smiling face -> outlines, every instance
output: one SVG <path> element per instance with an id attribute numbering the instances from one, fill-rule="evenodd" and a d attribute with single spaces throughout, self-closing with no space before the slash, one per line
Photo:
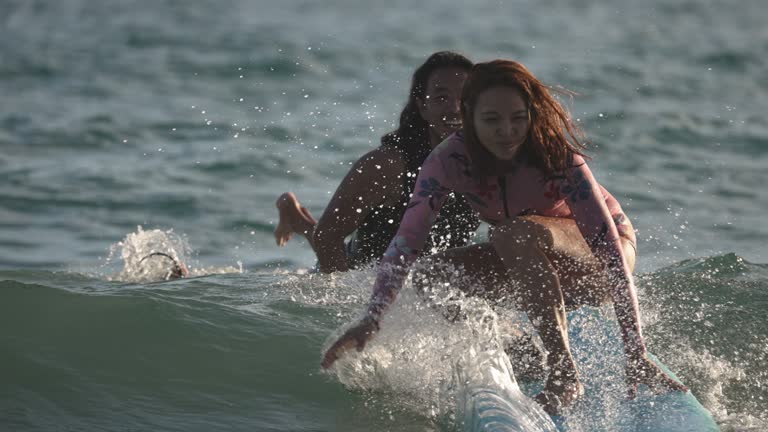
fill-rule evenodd
<path id="1" fill-rule="evenodd" d="M 472 118 L 476 135 L 481 145 L 497 158 L 501 160 L 512 160 L 518 155 L 528 136 L 530 125 L 530 115 L 527 105 L 519 91 L 512 87 L 503 86 L 501 87 L 491 87 L 479 94 L 473 111 Z"/>
<path id="2" fill-rule="evenodd" d="M 436 69 L 428 78 L 424 99 L 417 99 L 420 116 L 429 124 L 430 144 L 432 148 L 436 147 L 439 143 L 461 127 L 460 100 L 462 88 L 469 73 L 464 69 L 452 67 Z"/>

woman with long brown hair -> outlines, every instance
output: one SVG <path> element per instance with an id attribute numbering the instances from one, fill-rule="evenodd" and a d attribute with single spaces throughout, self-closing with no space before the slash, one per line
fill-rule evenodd
<path id="1" fill-rule="evenodd" d="M 631 397 L 640 382 L 657 389 L 687 390 L 650 361 L 643 341 L 633 276 L 636 251 L 634 229 L 616 199 L 596 181 L 586 163 L 582 133 L 547 87 L 520 63 L 503 59 L 475 65 L 463 88 L 461 111 L 464 128 L 441 143 L 427 158 L 417 180 L 417 186 L 396 235 L 385 253 L 365 317 L 336 341 L 325 354 L 322 365 L 327 368 L 348 348 L 362 349 L 379 328 L 382 316 L 402 286 L 408 269 L 422 248 L 430 225 L 446 197 L 452 191 L 462 195 L 491 227 L 488 242 L 448 250 L 429 258 L 462 267 L 471 280 L 482 281 L 482 289 L 473 288 L 467 293 L 492 299 L 513 298 L 534 324 L 546 349 L 549 374 L 542 392 L 535 398 L 552 414 L 584 393 L 568 343 L 566 310 L 586 305 L 600 305 L 612 300 L 621 330 L 627 360 L 625 369 Z"/>
<path id="2" fill-rule="evenodd" d="M 296 233 L 304 236 L 316 253 L 319 271 L 325 273 L 344 271 L 366 265 L 380 258 L 393 238 L 415 185 L 416 175 L 430 151 L 449 135 L 461 127 L 459 102 L 462 85 L 473 64 L 470 60 L 457 52 L 440 51 L 433 54 L 414 72 L 407 102 L 401 113 L 398 128 L 382 137 L 380 146 L 364 155 L 354 164 L 338 187 L 318 222 L 290 191 L 278 197 L 279 222 L 274 234 L 277 244 L 282 247 Z M 439 250 L 468 244 L 479 224 L 477 217 L 463 198 L 457 197 L 443 211 L 431 231 L 429 244 Z M 345 245 L 345 238 L 354 233 L 352 239 Z"/>

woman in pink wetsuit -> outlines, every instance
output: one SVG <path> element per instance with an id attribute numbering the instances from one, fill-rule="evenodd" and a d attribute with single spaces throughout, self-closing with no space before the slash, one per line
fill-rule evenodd
<path id="1" fill-rule="evenodd" d="M 380 319 L 401 288 L 409 268 L 423 246 L 428 231 L 449 191 L 459 192 L 491 227 L 488 242 L 449 250 L 431 258 L 462 267 L 467 275 L 484 283 L 484 288 L 470 293 L 492 299 L 507 296 L 515 298 L 535 326 L 548 353 L 549 376 L 536 400 L 551 414 L 574 401 L 583 391 L 568 344 L 566 310 L 584 305 L 599 305 L 613 300 L 624 343 L 627 361 L 625 371 L 630 396 L 634 396 L 639 382 L 654 387 L 686 391 L 685 387 L 670 378 L 648 358 L 643 340 L 633 276 L 636 249 L 633 229 L 617 201 L 596 181 L 586 163 L 579 130 L 547 88 L 520 63 L 500 60 L 475 65 L 463 88 L 461 112 L 465 129 L 454 134 L 434 149 L 422 167 L 414 193 L 396 235 L 385 253 L 366 315 L 327 350 L 322 365 L 329 368 L 342 352 L 355 346 L 361 350 L 378 329 Z"/>

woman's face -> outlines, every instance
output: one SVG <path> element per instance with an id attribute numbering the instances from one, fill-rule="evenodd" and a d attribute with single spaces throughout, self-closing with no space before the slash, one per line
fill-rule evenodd
<path id="1" fill-rule="evenodd" d="M 477 137 L 482 145 L 497 158 L 501 160 L 511 160 L 517 156 L 523 144 L 527 138 L 530 126 L 530 117 L 527 105 L 519 91 L 512 87 L 492 87 L 484 91 L 478 96 L 472 118 Z"/>
<path id="2" fill-rule="evenodd" d="M 466 70 L 456 67 L 443 67 L 432 72 L 428 79 L 424 99 L 418 101 L 420 115 L 429 124 L 430 143 L 432 147 L 438 145 L 441 141 L 460 128 L 462 124 L 460 112 L 460 98 L 463 85 L 468 75 Z"/>

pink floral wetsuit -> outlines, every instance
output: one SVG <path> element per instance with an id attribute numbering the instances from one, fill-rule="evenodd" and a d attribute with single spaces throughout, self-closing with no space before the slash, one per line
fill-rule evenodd
<path id="1" fill-rule="evenodd" d="M 634 244 L 635 238 L 618 202 L 596 181 L 582 157 L 575 154 L 571 165 L 562 175 L 545 177 L 539 169 L 523 162 L 502 176 L 473 177 L 471 164 L 461 131 L 451 136 L 433 150 L 422 166 L 413 195 L 396 234 L 382 258 L 368 311 L 371 316 L 378 318 L 394 300 L 404 281 L 408 268 L 417 258 L 441 206 L 452 190 L 464 196 L 483 221 L 495 226 L 518 216 L 537 215 L 575 219 L 580 230 L 594 254 L 609 270 L 613 286 L 612 295 L 627 349 L 644 349 L 638 321 L 638 313 L 633 279 L 619 240 L 620 236 L 627 238 Z"/>

